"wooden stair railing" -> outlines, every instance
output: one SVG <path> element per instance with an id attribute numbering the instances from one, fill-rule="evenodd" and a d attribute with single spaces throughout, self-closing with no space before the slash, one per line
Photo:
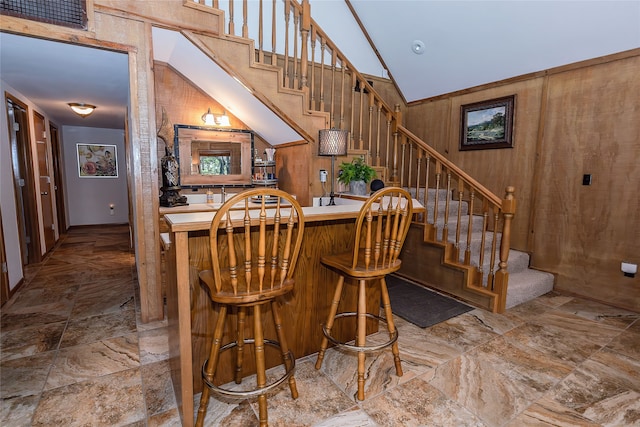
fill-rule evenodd
<path id="1" fill-rule="evenodd" d="M 271 7 L 265 8 L 259 0 L 257 16 L 251 20 L 259 22 L 254 42 L 256 63 L 283 68 L 282 89 L 301 90 L 307 97 L 306 105 L 310 111 L 329 114 L 329 126 L 350 130 L 350 149 L 369 151 L 373 165 L 397 171 L 397 165 L 391 165 L 387 159 L 394 158 L 388 148 L 392 143 L 392 125 L 395 111 L 399 111 L 399 106 L 389 106 L 375 90 L 364 75 L 360 74 L 311 17 L 309 1 L 305 0 L 300 4 L 295 0 L 284 0 L 284 6 L 278 2 L 271 2 Z M 250 32 L 247 26 L 249 15 L 248 0 L 243 0 L 242 34 L 235 34 L 236 30 L 233 0 L 212 0 L 212 7 L 226 12 L 224 28 L 227 36 L 246 38 Z M 195 3 L 205 7 L 206 0 L 183 0 L 186 5 Z M 271 37 L 265 37 L 265 21 L 271 22 Z M 270 47 L 265 44 L 266 39 L 270 39 Z M 276 20 L 280 12 L 282 19 Z"/>
<path id="2" fill-rule="evenodd" d="M 511 223 L 515 213 L 515 188 L 510 186 L 505 189 L 505 198 L 501 199 L 403 126 L 398 126 L 395 134 L 400 146 L 400 163 L 402 167 L 400 186 L 409 188 L 418 200 L 428 208 L 422 219 L 425 241 L 440 244 L 445 247 L 445 263 L 472 268 L 468 288 L 483 292 L 488 291 L 498 295 L 493 310 L 497 312 L 503 312 L 506 304 L 506 294 L 508 282 L 508 262 L 511 233 Z M 457 202 L 455 208 L 455 220 L 451 221 L 452 201 Z M 474 235 L 478 243 L 473 244 Z M 438 215 L 442 209 L 444 214 Z"/>
<path id="3" fill-rule="evenodd" d="M 472 270 L 468 288 L 497 295 L 493 311 L 503 312 L 506 300 L 511 221 L 515 213 L 514 187 L 507 187 L 504 199 L 491 192 L 402 125 L 402 113 L 399 105 L 390 107 L 364 75 L 360 74 L 312 18 L 309 1 L 286 0 L 282 3 L 273 1 L 265 8 L 260 0 L 256 17 L 251 16 L 252 22 L 258 22 L 257 36 L 254 36 L 255 63 L 283 68 L 281 87 L 287 90 L 299 90 L 307 97 L 308 111 L 326 113 L 329 117 L 329 126 L 349 130 L 350 135 L 349 150 L 368 151 L 371 165 L 387 171 L 386 184 L 412 188 L 422 204 L 434 203 L 432 218 L 425 214 L 421 219 L 425 241 L 445 246 L 445 262 Z M 211 7 L 225 11 L 225 36 L 250 38 L 248 0 L 243 0 L 241 34 L 236 34 L 234 2 L 230 0 L 211 0 Z M 452 199 L 458 204 L 455 223 L 451 223 L 449 209 Z M 473 229 L 476 216 L 483 218 L 479 233 Z M 472 244 L 473 233 L 482 235 L 480 246 Z M 185 4 L 207 5 L 205 0 L 184 0 Z M 445 218 L 438 220 L 437 211 L 444 203 Z M 467 210 L 475 215 L 464 216 L 460 202 L 466 202 Z M 270 22 L 271 34 L 265 38 L 266 21 Z M 446 189 L 447 197 L 441 200 L 439 190 Z M 463 228 L 467 230 L 465 238 L 462 233 Z M 270 40 L 268 47 L 264 40 Z"/>

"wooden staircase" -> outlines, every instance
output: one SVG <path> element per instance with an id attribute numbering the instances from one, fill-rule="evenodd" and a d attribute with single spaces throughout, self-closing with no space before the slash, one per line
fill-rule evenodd
<path id="1" fill-rule="evenodd" d="M 405 250 L 401 275 L 428 286 L 450 294 L 488 310 L 497 311 L 495 307 L 499 302 L 495 293 L 485 292 L 499 269 L 500 260 L 496 259 L 494 242 L 500 242 L 502 235 L 491 231 L 483 232 L 484 215 L 470 214 L 468 202 L 455 200 L 446 190 L 428 189 L 426 197 L 424 191 L 417 192 L 413 189 L 409 189 L 410 193 L 419 200 L 426 200 L 427 218 L 434 218 L 435 204 L 435 192 L 439 191 L 439 200 L 450 199 L 448 203 L 439 204 L 434 223 L 428 224 L 436 233 L 436 242 L 424 241 L 425 226 L 415 224 L 406 245 L 413 250 Z M 509 287 L 503 307 L 509 308 L 551 291 L 554 283 L 554 275 L 529 268 L 530 257 L 526 252 L 509 249 Z M 433 258 L 429 263 L 421 256 L 426 253 Z M 467 264 L 465 258 L 467 253 L 472 254 Z M 459 211 L 461 220 L 456 219 Z"/>
<path id="2" fill-rule="evenodd" d="M 498 313 L 522 300 L 508 293 L 509 282 L 519 277 L 538 276 L 528 269 L 528 254 L 509 249 L 510 226 L 515 213 L 514 189 L 508 186 L 503 197 L 499 197 L 464 172 L 404 126 L 400 105 L 389 106 L 369 83 L 366 77 L 360 74 L 310 17 L 308 0 L 299 4 L 293 0 L 285 0 L 287 10 L 284 26 L 279 24 L 279 31 L 295 34 L 295 46 L 286 45 L 284 53 L 268 53 L 263 50 L 261 40 L 257 43 L 246 36 L 245 17 L 241 36 L 234 34 L 232 22 L 221 26 L 230 30 L 227 34 L 205 34 L 182 31 L 183 35 L 220 66 L 244 85 L 269 108 L 305 137 L 303 152 L 297 147 L 293 157 L 305 156 L 307 176 L 295 177 L 313 192 L 320 192 L 313 185 L 318 163 L 315 137 L 320 129 L 334 127 L 350 130 L 349 150 L 367 153 L 368 162 L 386 175 L 386 184 L 409 188 L 427 208 L 427 213 L 416 218 L 406 245 L 402 274 L 478 306 Z M 541 272 L 543 285 L 530 292 L 534 297 L 549 288 L 549 275 Z M 193 1 L 185 0 L 185 6 L 193 7 Z"/>

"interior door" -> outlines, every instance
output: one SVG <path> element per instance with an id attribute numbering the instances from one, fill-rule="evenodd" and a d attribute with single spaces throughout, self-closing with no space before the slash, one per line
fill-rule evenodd
<path id="1" fill-rule="evenodd" d="M 17 220 L 19 232 L 21 257 L 23 265 L 40 262 L 42 258 L 40 247 L 40 238 L 36 206 L 34 177 L 32 162 L 27 111 L 26 105 L 10 95 L 6 95 L 9 135 L 11 150 Z"/>
<path id="2" fill-rule="evenodd" d="M 58 129 L 58 127 L 50 122 L 49 130 L 52 152 L 54 183 L 53 189 L 55 194 L 55 203 L 57 215 L 58 234 L 66 233 L 67 227 L 64 198 L 63 164 L 61 160 L 63 156 Z"/>
<path id="3" fill-rule="evenodd" d="M 54 246 L 56 241 L 54 217 L 52 176 L 49 159 L 49 146 L 44 117 L 36 112 L 33 112 L 34 131 L 36 136 L 36 140 L 38 167 L 38 175 L 40 187 L 40 197 L 42 212 L 42 223 L 44 231 L 45 252 L 49 252 Z"/>

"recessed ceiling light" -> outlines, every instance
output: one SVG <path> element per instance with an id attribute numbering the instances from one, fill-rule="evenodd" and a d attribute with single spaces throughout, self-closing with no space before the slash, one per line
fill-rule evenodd
<path id="1" fill-rule="evenodd" d="M 411 48 L 414 53 L 419 55 L 424 53 L 425 49 L 425 43 L 420 40 L 414 40 L 412 43 Z"/>

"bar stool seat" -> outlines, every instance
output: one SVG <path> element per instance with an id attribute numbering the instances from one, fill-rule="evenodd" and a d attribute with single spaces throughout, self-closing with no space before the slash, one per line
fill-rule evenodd
<path id="1" fill-rule="evenodd" d="M 292 398 L 297 399 L 298 393 L 294 377 L 295 359 L 287 344 L 278 299 L 293 291 L 295 286 L 293 275 L 304 232 L 304 218 L 301 207 L 292 196 L 281 190 L 270 188 L 263 188 L 241 192 L 224 203 L 213 218 L 210 228 L 210 240 L 212 268 L 199 273 L 200 280 L 205 284 L 212 301 L 218 305 L 219 309 L 209 356 L 202 367 L 203 389 L 195 426 L 203 426 L 211 393 L 228 398 L 246 399 L 257 397 L 259 406 L 259 421 L 261 426 L 268 426 L 266 393 L 288 380 Z M 214 378 L 218 365 L 220 354 L 228 350 L 235 350 L 233 371 L 235 382 L 240 385 L 244 377 L 243 364 L 245 345 L 253 345 L 254 351 L 256 372 L 256 388 L 249 390 L 235 390 L 215 384 Z M 265 345 L 279 349 L 285 371 L 280 377 L 267 383 L 266 370 Z M 230 309 L 237 312 L 237 320 L 232 341 L 222 345 L 227 314 Z M 263 313 L 270 308 L 278 340 L 264 338 Z M 253 337 L 245 337 L 245 320 L 249 313 L 253 314 Z"/>
<path id="2" fill-rule="evenodd" d="M 354 238 L 353 251 L 330 255 L 322 256 L 321 263 L 337 273 L 339 277 L 326 323 L 323 327 L 323 338 L 315 367 L 320 370 L 329 341 L 344 350 L 357 352 L 358 360 L 358 382 L 357 400 L 364 400 L 365 368 L 366 353 L 381 350 L 391 346 L 397 376 L 403 376 L 397 342 L 398 334 L 394 324 L 390 301 L 385 279 L 386 275 L 398 271 L 401 266 L 401 261 L 398 257 L 409 229 L 413 210 L 411 197 L 407 191 L 396 187 L 387 187 L 376 192 L 365 202 L 356 220 Z M 355 345 L 337 339 L 331 334 L 335 320 L 349 317 L 356 317 L 356 330 Z M 388 341 L 374 345 L 366 345 L 366 325 L 367 319 L 375 319 L 386 324 L 389 335 Z M 337 313 L 343 291 L 345 280 L 350 284 L 358 284 L 357 311 L 353 311 Z M 378 283 L 380 287 L 380 291 L 385 318 L 369 312 L 366 305 L 367 293 Z"/>

